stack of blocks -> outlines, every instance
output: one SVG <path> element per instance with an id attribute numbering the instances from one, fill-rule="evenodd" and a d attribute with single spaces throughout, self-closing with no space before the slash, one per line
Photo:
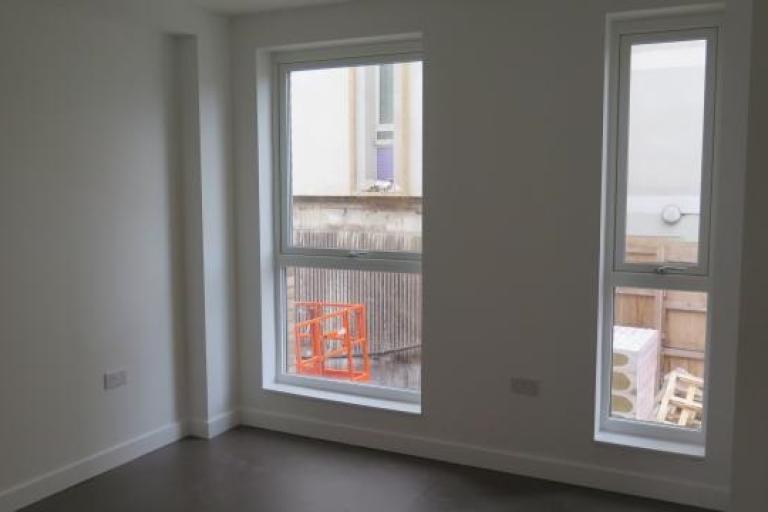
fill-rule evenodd
<path id="1" fill-rule="evenodd" d="M 658 377 L 660 341 L 659 330 L 622 326 L 614 326 L 613 341 L 613 367 L 611 409 L 614 416 L 640 420 L 653 420 Z"/>

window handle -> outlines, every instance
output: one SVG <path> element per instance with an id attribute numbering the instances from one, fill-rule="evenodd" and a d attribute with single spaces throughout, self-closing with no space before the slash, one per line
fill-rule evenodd
<path id="1" fill-rule="evenodd" d="M 654 269 L 655 273 L 660 274 L 664 274 L 679 273 L 687 271 L 689 267 L 684 266 L 662 265 L 657 267 Z"/>
<path id="2" fill-rule="evenodd" d="M 366 256 L 369 254 L 369 251 L 354 250 L 350 250 L 348 254 L 348 257 L 353 258 L 358 258 Z"/>

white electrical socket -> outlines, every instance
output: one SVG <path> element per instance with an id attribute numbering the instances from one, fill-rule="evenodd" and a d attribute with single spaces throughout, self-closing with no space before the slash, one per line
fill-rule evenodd
<path id="1" fill-rule="evenodd" d="M 117 388 L 123 386 L 127 384 L 127 370 L 118 370 L 113 372 L 108 372 L 104 374 L 104 389 L 109 390 Z"/>

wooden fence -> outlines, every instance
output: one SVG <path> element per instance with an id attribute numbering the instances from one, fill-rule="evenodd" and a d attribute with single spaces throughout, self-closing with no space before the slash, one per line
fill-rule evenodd
<path id="1" fill-rule="evenodd" d="M 703 377 L 706 342 L 707 310 L 707 295 L 701 292 L 688 292 L 673 290 L 657 290 L 623 287 L 616 291 L 614 314 L 614 323 L 620 325 L 657 329 L 661 336 L 661 374 L 663 375 L 676 368 L 682 368 L 699 377 Z M 634 237 L 629 241 L 628 256 L 632 261 L 654 262 L 662 260 L 693 261 L 696 254 L 696 245 L 667 238 Z"/>

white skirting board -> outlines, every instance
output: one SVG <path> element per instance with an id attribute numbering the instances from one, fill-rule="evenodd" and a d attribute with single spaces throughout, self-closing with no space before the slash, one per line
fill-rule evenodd
<path id="1" fill-rule="evenodd" d="M 130 461 L 180 439 L 186 434 L 182 423 L 173 423 L 110 447 L 0 492 L 0 512 L 13 511 L 33 503 Z"/>
<path id="2" fill-rule="evenodd" d="M 529 454 L 512 452 L 430 438 L 395 433 L 322 421 L 295 415 L 289 415 L 253 409 L 245 409 L 238 412 L 226 412 L 206 421 L 191 421 L 171 424 L 101 451 L 0 492 L 0 512 L 13 511 L 107 471 L 189 435 L 210 439 L 240 424 L 315 438 L 489 469 L 571 484 L 720 510 L 726 510 L 730 494 L 727 488 L 704 485 L 697 482 L 659 478 L 643 474 Z"/>
<path id="3" fill-rule="evenodd" d="M 254 409 L 243 409 L 240 414 L 243 425 L 290 433 L 303 436 L 416 456 L 453 463 L 477 467 L 592 488 L 719 510 L 726 510 L 729 500 L 728 488 L 707 485 L 685 480 L 673 480 L 600 466 L 529 454 L 506 451 L 430 438 L 395 433 L 316 420 L 309 418 Z"/>
<path id="4" fill-rule="evenodd" d="M 0 490 L 0 512 L 11 512 L 40 500 L 86 480 L 179 440 L 188 435 L 207 439 L 211 439 L 239 425 L 239 414 L 234 410 L 217 415 L 209 420 L 191 420 L 173 423 L 108 448 L 4 490 Z"/>
<path id="5" fill-rule="evenodd" d="M 208 420 L 192 419 L 187 422 L 187 434 L 191 436 L 206 439 L 211 439 L 239 425 L 240 423 L 238 411 L 229 411 L 215 416 Z"/>

